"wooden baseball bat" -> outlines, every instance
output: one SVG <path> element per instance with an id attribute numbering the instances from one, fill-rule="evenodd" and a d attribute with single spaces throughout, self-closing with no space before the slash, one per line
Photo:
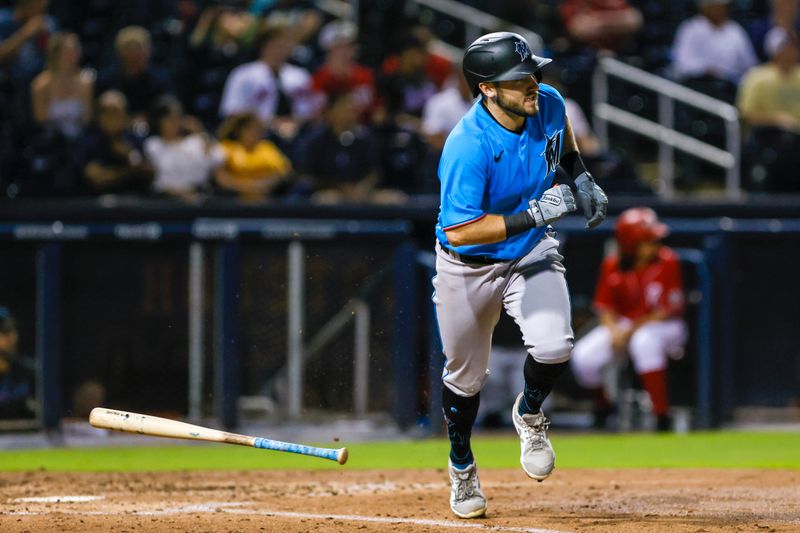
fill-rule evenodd
<path id="1" fill-rule="evenodd" d="M 143 414 L 98 407 L 91 411 L 89 420 L 91 425 L 95 427 L 144 435 L 204 441 L 227 443 L 264 449 L 288 452 L 323 458 L 336 461 L 340 464 L 345 464 L 348 458 L 348 453 L 346 448 L 335 449 L 315 447 L 232 433 L 222 431 L 177 421 Z"/>

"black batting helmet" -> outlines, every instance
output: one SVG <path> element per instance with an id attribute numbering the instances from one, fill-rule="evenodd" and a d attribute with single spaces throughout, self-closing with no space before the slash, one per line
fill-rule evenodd
<path id="1" fill-rule="evenodd" d="M 495 32 L 480 37 L 467 47 L 464 54 L 462 65 L 464 75 L 474 96 L 479 94 L 478 84 L 482 82 L 489 82 L 521 79 L 530 75 L 535 75 L 540 79 L 539 69 L 553 60 L 536 56 L 532 51 L 525 38 L 516 33 L 508 32 Z"/>

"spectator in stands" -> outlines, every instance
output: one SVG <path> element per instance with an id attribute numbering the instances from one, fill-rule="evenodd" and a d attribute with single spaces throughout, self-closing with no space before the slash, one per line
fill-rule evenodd
<path id="1" fill-rule="evenodd" d="M 291 62 L 312 72 L 320 66 L 323 54 L 318 45 L 316 37 L 325 20 L 324 13 L 312 2 L 305 0 L 255 0 L 250 2 L 249 13 L 256 17 L 261 17 L 269 25 L 290 25 L 295 43 L 290 55 Z"/>
<path id="2" fill-rule="evenodd" d="M 322 203 L 355 202 L 399 202 L 405 198 L 400 192 L 376 189 L 379 178 L 379 152 L 369 128 L 359 124 L 357 107 L 352 93 L 343 92 L 331 94 L 322 122 L 306 132 L 297 140 L 296 158 L 302 178 L 311 182 L 314 193 L 311 200 Z"/>
<path id="3" fill-rule="evenodd" d="M 225 162 L 225 153 L 219 144 L 205 132 L 200 122 L 194 117 L 186 116 L 179 101 L 171 96 L 164 96 L 158 100 L 150 114 L 149 128 L 152 135 L 144 142 L 144 151 L 155 172 L 153 188 L 156 192 L 190 200 L 196 198 L 198 193 L 205 191 L 208 187 L 212 173 Z"/>
<path id="4" fill-rule="evenodd" d="M 450 76 L 453 69 L 449 60 L 431 50 L 433 39 L 433 35 L 430 29 L 427 25 L 419 24 L 410 29 L 409 33 L 401 42 L 408 44 L 410 42 L 416 41 L 423 50 L 424 71 L 427 78 L 434 82 L 438 90 L 441 89 Z M 382 64 L 382 73 L 390 75 L 396 72 L 400 66 L 402 51 L 402 47 L 394 52 L 396 53 L 387 57 Z"/>
<path id="5" fill-rule="evenodd" d="M 700 13 L 682 23 L 677 30 L 673 46 L 673 71 L 677 79 L 696 89 L 727 101 L 733 101 L 738 83 L 745 72 L 758 62 L 745 30 L 737 23 L 728 18 L 728 5 L 731 0 L 697 0 Z"/>
<path id="6" fill-rule="evenodd" d="M 765 47 L 771 62 L 755 67 L 749 71 L 743 80 L 740 88 L 738 104 L 744 122 L 750 127 L 773 127 L 797 133 L 800 132 L 800 68 L 799 64 L 798 35 L 787 32 L 784 28 L 777 26 L 766 35 Z"/>
<path id="7" fill-rule="evenodd" d="M 568 33 L 573 39 L 587 44 L 596 49 L 616 51 L 621 43 L 638 32 L 642 28 L 643 18 L 641 12 L 630 4 L 627 0 L 566 0 L 561 6 L 561 15 Z"/>
<path id="8" fill-rule="evenodd" d="M 262 123 L 267 124 L 283 139 L 292 139 L 303 122 L 311 118 L 318 108 L 318 100 L 312 95 L 310 74 L 305 69 L 286 63 L 295 43 L 290 26 L 279 25 L 266 27 L 259 36 L 257 48 L 260 54 L 258 60 L 240 66 L 234 69 L 226 81 L 222 97 L 220 112 L 224 117 L 247 112 L 255 113 Z"/>
<path id="9" fill-rule="evenodd" d="M 373 105 L 375 97 L 374 78 L 372 71 L 356 62 L 358 47 L 356 42 L 357 28 L 353 23 L 346 21 L 333 21 L 324 26 L 319 36 L 319 42 L 321 47 L 326 53 L 324 64 L 313 73 L 313 89 L 327 95 L 344 91 L 352 92 L 354 98 L 361 115 L 366 115 Z"/>
<path id="10" fill-rule="evenodd" d="M 35 364 L 30 358 L 22 357 L 18 352 L 18 332 L 14 318 L 7 307 L 0 307 L 0 418 L 13 419 L 34 417 L 31 405 L 34 399 Z"/>
<path id="11" fill-rule="evenodd" d="M 435 83 L 430 79 L 425 71 L 426 57 L 426 51 L 421 41 L 413 36 L 409 36 L 398 45 L 397 67 L 390 73 L 384 73 L 378 84 L 381 101 L 384 106 L 398 111 L 397 119 L 405 122 L 408 126 L 420 131 L 422 112 L 425 104 L 437 91 Z"/>
<path id="12" fill-rule="evenodd" d="M 398 118 L 401 109 L 385 107 L 382 121 L 372 124 L 372 129 L 379 153 L 379 173 L 381 186 L 411 194 L 438 193 L 438 181 L 436 177 L 437 160 L 425 138 L 416 128 L 408 126 L 406 122 Z"/>
<path id="13" fill-rule="evenodd" d="M 245 33 L 252 22 L 250 16 L 243 10 L 228 6 L 210 6 L 203 11 L 189 38 L 188 57 L 189 67 L 183 77 L 185 100 L 190 111 L 201 120 L 207 128 L 216 128 L 219 118 L 220 96 L 231 70 L 238 65 L 244 63 L 246 52 L 242 40 Z"/>
<path id="14" fill-rule="evenodd" d="M 88 190 L 93 193 L 143 193 L 149 190 L 152 179 L 152 168 L 146 160 L 141 149 L 141 140 L 129 129 L 130 119 L 127 109 L 127 100 L 122 92 L 111 90 L 100 95 L 98 99 L 96 125 L 87 132 L 81 142 L 81 169 Z"/>
<path id="15" fill-rule="evenodd" d="M 762 61 L 768 61 L 769 57 L 765 48 L 765 41 L 767 33 L 774 27 L 782 27 L 788 32 L 794 31 L 800 33 L 800 0 L 771 0 L 771 10 L 768 16 L 757 20 L 748 25 L 748 31 L 756 52 Z"/>
<path id="16" fill-rule="evenodd" d="M 742 81 L 738 99 L 738 104 L 744 124 L 750 127 L 750 135 L 745 151 L 751 161 L 750 176 L 753 185 L 757 188 L 776 190 L 800 190 L 800 182 L 797 178 L 797 170 L 800 166 L 800 51 L 797 34 L 789 32 L 781 26 L 776 26 L 766 35 L 765 46 L 771 62 L 753 68 Z"/>
<path id="17" fill-rule="evenodd" d="M 463 75 L 459 72 L 453 75 L 446 87 L 434 95 L 427 101 L 423 109 L 422 124 L 422 131 L 430 145 L 437 151 L 441 151 L 448 134 L 473 104 L 474 99 Z"/>
<path id="18" fill-rule="evenodd" d="M 173 84 L 169 72 L 151 63 L 152 46 L 150 33 L 144 28 L 139 26 L 128 26 L 119 31 L 115 39 L 115 49 L 118 61 L 100 72 L 97 83 L 99 94 L 112 89 L 120 91 L 127 98 L 128 110 L 136 121 L 144 121 L 149 110 L 160 96 L 173 93 Z"/>
<path id="19" fill-rule="evenodd" d="M 49 40 L 45 70 L 36 77 L 31 84 L 33 119 L 40 125 L 53 127 L 68 139 L 78 139 L 91 117 L 91 109 L 94 86 L 94 76 L 92 72 L 80 68 L 81 46 L 77 35 L 73 33 L 57 33 Z"/>
<path id="20" fill-rule="evenodd" d="M 39 73 L 43 67 L 46 46 L 49 35 L 57 29 L 57 24 L 55 20 L 47 15 L 48 0 L 16 0 L 13 8 L 0 9 L 0 68 L 9 72 L 12 79 L 21 86 L 26 88 L 35 75 Z"/>
<path id="21" fill-rule="evenodd" d="M 219 136 L 225 155 L 225 164 L 217 169 L 215 176 L 217 186 L 223 191 L 235 194 L 246 200 L 258 200 L 273 196 L 279 186 L 285 185 L 293 169 L 289 160 L 273 142 L 264 139 L 264 126 L 255 113 L 244 113 L 228 117 L 220 127 Z"/>

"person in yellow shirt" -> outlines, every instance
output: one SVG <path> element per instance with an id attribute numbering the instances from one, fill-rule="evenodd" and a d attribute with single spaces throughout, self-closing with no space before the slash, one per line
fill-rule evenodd
<path id="1" fill-rule="evenodd" d="M 745 162 L 745 180 L 752 189 L 770 191 L 800 191 L 800 182 L 795 172 L 800 165 L 800 42 L 796 34 L 776 25 L 767 35 L 765 42 L 765 50 L 770 58 L 769 62 L 752 69 L 747 73 L 741 84 L 738 97 L 738 105 L 743 123 L 748 129 L 748 137 L 743 151 Z"/>
<path id="2" fill-rule="evenodd" d="M 743 119 L 748 126 L 754 127 L 769 126 L 800 133 L 800 52 L 797 36 L 789 33 L 783 28 L 775 26 L 767 35 L 765 42 L 765 48 L 770 58 L 769 62 L 753 68 L 746 75 L 741 85 L 738 100 L 738 105 Z"/>
<path id="3" fill-rule="evenodd" d="M 264 126 L 254 113 L 242 113 L 227 118 L 220 127 L 219 135 L 226 158 L 225 164 L 215 175 L 216 184 L 221 190 L 237 194 L 241 199 L 254 200 L 270 197 L 276 187 L 288 179 L 293 169 L 289 160 L 274 143 L 264 138 Z"/>

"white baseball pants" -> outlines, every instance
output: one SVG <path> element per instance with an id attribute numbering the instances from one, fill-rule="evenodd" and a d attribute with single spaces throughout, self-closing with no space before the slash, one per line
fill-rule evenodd
<path id="1" fill-rule="evenodd" d="M 637 373 L 641 374 L 666 369 L 668 355 L 682 349 L 687 339 L 687 326 L 681 319 L 668 319 L 670 320 L 648 322 L 639 327 L 630 338 L 627 350 Z M 603 379 L 602 373 L 605 366 L 612 362 L 614 354 L 611 344 L 611 334 L 608 328 L 602 325 L 596 327 L 577 341 L 570 361 L 577 382 L 583 387 L 594 388 L 601 386 Z M 623 318 L 618 324 L 621 328 L 630 328 L 631 321 Z"/>

